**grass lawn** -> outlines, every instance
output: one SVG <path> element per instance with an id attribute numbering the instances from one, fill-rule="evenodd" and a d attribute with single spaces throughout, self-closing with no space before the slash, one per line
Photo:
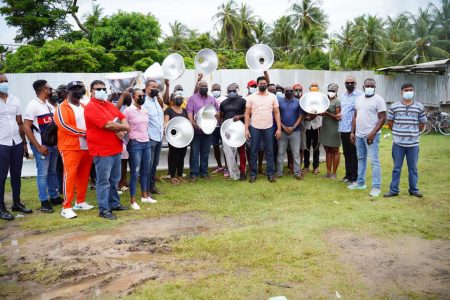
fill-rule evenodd
<path id="1" fill-rule="evenodd" d="M 133 220 L 180 214 L 186 212 L 201 212 L 203 216 L 220 223 L 234 225 L 224 225 L 217 231 L 194 236 L 187 236 L 172 243 L 171 257 L 185 261 L 192 260 L 208 262 L 204 264 L 185 265 L 169 264 L 167 268 L 176 271 L 203 272 L 207 269 L 212 271 L 206 276 L 189 278 L 177 277 L 161 281 L 152 281 L 141 284 L 127 299 L 266 299 L 272 296 L 285 295 L 288 299 L 309 298 L 336 299 L 335 290 L 345 299 L 391 298 L 389 291 L 369 292 L 357 269 L 344 263 L 327 239 L 334 232 L 352 232 L 357 236 L 393 240 L 405 236 L 418 237 L 427 240 L 450 240 L 450 137 L 431 134 L 421 138 L 419 166 L 419 187 L 424 196 L 421 200 L 407 194 L 407 170 L 404 164 L 399 197 L 390 199 L 378 198 L 373 202 L 368 195 L 370 189 L 363 191 L 349 191 L 344 183 L 307 174 L 304 181 L 298 181 L 289 176 L 278 179 L 273 185 L 260 175 L 256 183 L 225 181 L 222 176 L 214 175 L 209 181 L 203 180 L 174 187 L 167 183 L 160 183 L 159 187 L 165 193 L 158 198 L 158 204 L 149 206 L 142 205 L 142 211 L 117 212 L 117 221 L 107 221 L 97 217 L 97 209 L 79 213 L 78 219 L 66 220 L 59 215 L 59 208 L 52 216 L 38 213 L 15 220 L 19 230 L 29 231 L 36 230 L 49 232 L 86 231 L 94 232 L 124 225 Z M 392 170 L 391 141 L 389 137 L 381 140 L 380 146 L 382 169 L 382 193 L 387 192 Z M 35 179 L 24 179 L 22 187 L 22 197 L 26 205 L 36 210 L 39 206 Z M 403 295 L 409 298 L 433 298 L 442 296 L 421 293 L 399 287 L 394 295 Z M 343 178 L 344 161 L 342 156 L 337 178 Z M 95 204 L 95 193 L 90 191 L 88 197 L 90 203 Z M 0 275 L 5 272 L 4 259 L 0 259 Z M 129 204 L 128 193 L 121 197 L 123 204 Z M 0 220 L 0 228 L 12 225 Z M 321 176 L 325 170 L 325 164 L 320 163 Z M 371 176 L 366 179 L 370 187 Z M 4 288 L 14 288 L 5 284 Z M 9 183 L 6 189 L 10 192 Z"/>

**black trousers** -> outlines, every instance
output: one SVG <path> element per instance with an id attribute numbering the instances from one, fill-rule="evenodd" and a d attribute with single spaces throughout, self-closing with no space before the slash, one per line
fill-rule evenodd
<path id="1" fill-rule="evenodd" d="M 341 132 L 341 139 L 343 148 L 343 152 L 345 160 L 345 178 L 351 181 L 356 181 L 358 176 L 357 177 L 358 171 L 358 164 L 356 146 L 351 143 L 350 138 L 350 133 L 347 133 Z"/>
<path id="2" fill-rule="evenodd" d="M 307 129 L 306 132 L 306 148 L 304 152 L 304 168 L 309 168 L 310 164 L 310 153 L 312 150 L 313 154 L 313 169 L 315 169 L 319 167 L 320 150 L 319 149 L 319 129 Z"/>
<path id="3" fill-rule="evenodd" d="M 169 144 L 168 163 L 169 174 L 171 178 L 178 177 L 176 176 L 181 177 L 183 173 L 184 165 L 184 161 L 187 150 L 187 147 L 182 148 L 178 148 L 174 147 Z"/>
<path id="4" fill-rule="evenodd" d="M 12 197 L 14 203 L 20 201 L 21 179 L 21 173 L 23 161 L 24 149 L 23 142 L 10 146 L 0 145 L 0 211 L 5 209 L 4 197 L 6 180 L 7 179 L 8 171 L 10 172 L 10 181 L 12 189 Z"/>

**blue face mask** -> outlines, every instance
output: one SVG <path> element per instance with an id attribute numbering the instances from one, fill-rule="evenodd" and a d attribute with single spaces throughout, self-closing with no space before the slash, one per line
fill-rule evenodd
<path id="1" fill-rule="evenodd" d="M 365 89 L 365 96 L 370 97 L 374 95 L 375 89 L 376 88 L 368 87 L 366 88 Z"/>
<path id="2" fill-rule="evenodd" d="M 107 92 L 102 90 L 98 91 L 96 89 L 95 94 L 95 98 L 99 100 L 107 100 L 108 97 Z"/>
<path id="3" fill-rule="evenodd" d="M 412 100 L 414 96 L 414 91 L 407 91 L 403 93 L 403 98 L 406 100 Z"/>
<path id="4" fill-rule="evenodd" d="M 229 92 L 228 95 L 230 98 L 234 98 L 237 97 L 238 94 L 235 92 Z"/>
<path id="5" fill-rule="evenodd" d="M 0 83 L 0 93 L 7 94 L 8 94 L 9 89 L 9 85 L 8 82 L 4 82 Z"/>
<path id="6" fill-rule="evenodd" d="M 283 96 L 283 92 L 279 91 L 277 91 L 276 94 L 277 97 L 282 97 Z"/>

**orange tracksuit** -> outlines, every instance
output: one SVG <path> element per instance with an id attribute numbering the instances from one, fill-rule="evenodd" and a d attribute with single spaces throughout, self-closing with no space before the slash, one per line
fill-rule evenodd
<path id="1" fill-rule="evenodd" d="M 80 137 L 85 137 L 86 131 L 77 127 L 75 114 L 67 99 L 58 106 L 55 116 L 55 122 L 58 128 L 58 141 L 57 145 L 60 152 L 64 167 L 64 175 L 63 182 L 64 198 L 63 209 L 70 208 L 76 191 L 76 204 L 81 203 L 85 201 L 89 178 L 92 161 L 92 158 L 89 154 L 88 150 L 82 150 L 80 147 Z"/>

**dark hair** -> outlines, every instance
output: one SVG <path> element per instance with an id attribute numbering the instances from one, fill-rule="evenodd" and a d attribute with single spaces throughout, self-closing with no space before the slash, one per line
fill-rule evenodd
<path id="1" fill-rule="evenodd" d="M 376 83 L 375 79 L 371 78 L 366 78 L 368 79 L 365 79 L 363 84 L 365 87 L 365 85 L 367 81 L 371 81 L 375 83 L 376 85 Z"/>
<path id="2" fill-rule="evenodd" d="M 258 85 L 259 81 L 264 80 L 266 80 L 266 77 L 262 76 L 258 77 L 256 81 Z"/>
<path id="3" fill-rule="evenodd" d="M 47 83 L 47 82 L 48 81 L 40 79 L 42 80 L 37 80 L 33 83 L 33 87 L 36 93 L 40 92 L 44 87 Z"/>
<path id="4" fill-rule="evenodd" d="M 270 86 L 275 86 L 275 87 L 277 86 L 273 83 L 268 84 L 268 88 Z"/>
<path id="5" fill-rule="evenodd" d="M 403 90 L 407 88 L 413 88 L 413 87 L 412 83 L 406 83 L 401 86 L 401 90 Z"/>
<path id="6" fill-rule="evenodd" d="M 150 79 L 146 82 L 145 87 L 148 87 L 149 84 L 153 82 L 156 83 L 157 83 L 157 81 L 153 79 Z"/>
<path id="7" fill-rule="evenodd" d="M 142 91 L 142 89 L 138 88 L 133 88 L 131 91 L 131 96 L 134 97 L 137 92 L 138 91 Z"/>
<path id="8" fill-rule="evenodd" d="M 90 84 L 90 88 L 91 90 L 93 89 L 95 85 L 100 84 L 102 84 L 106 86 L 104 82 L 100 80 L 95 80 Z"/>

